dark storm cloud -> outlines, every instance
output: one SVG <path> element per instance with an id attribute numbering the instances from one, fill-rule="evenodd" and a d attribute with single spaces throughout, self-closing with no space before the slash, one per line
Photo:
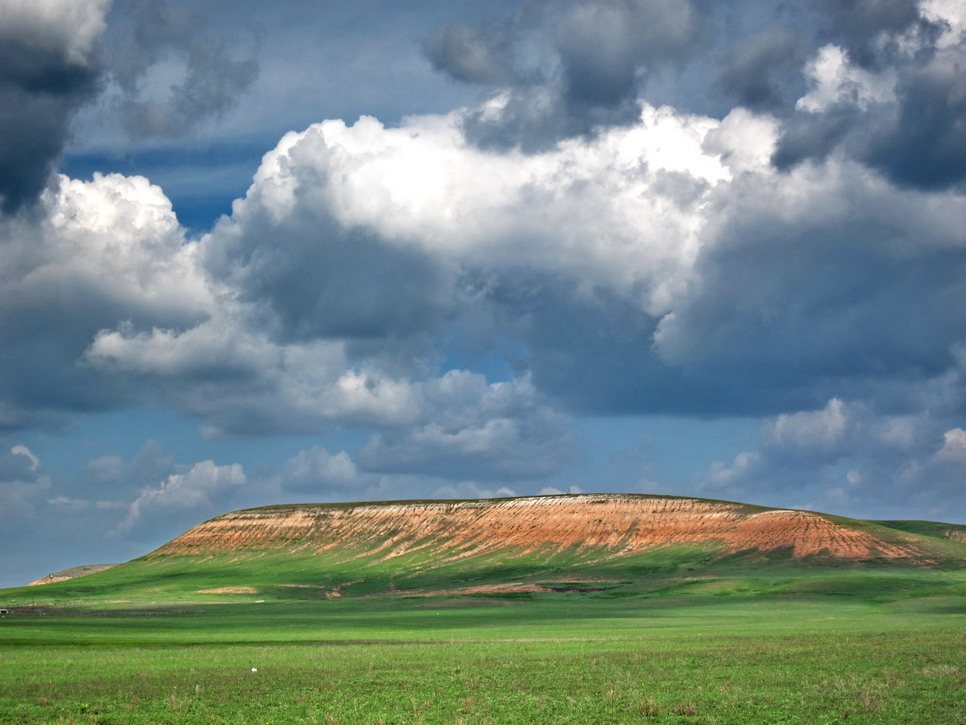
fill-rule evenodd
<path id="1" fill-rule="evenodd" d="M 253 58 L 239 58 L 238 46 L 244 43 L 254 44 L 254 37 L 233 37 L 231 42 L 212 31 L 213 24 L 199 8 L 188 9 L 182 4 L 167 2 L 137 2 L 130 0 L 118 4 L 109 52 L 112 76 L 121 92 L 118 107 L 123 116 L 126 130 L 135 138 L 174 137 L 188 133 L 204 121 L 219 117 L 236 104 L 239 95 L 252 85 L 258 75 L 258 66 Z M 170 74 L 160 78 L 161 89 L 147 89 L 145 85 L 151 74 L 164 73 L 167 65 Z"/>
<path id="2" fill-rule="evenodd" d="M 506 344 L 506 355 L 520 371 L 529 370 L 534 386 L 575 415 L 676 415 L 710 417 L 725 415 L 758 415 L 813 405 L 827 392 L 813 388 L 810 377 L 792 382 L 760 375 L 760 371 L 746 374 L 741 366 L 718 369 L 717 350 L 708 352 L 707 366 L 698 371 L 686 365 L 668 364 L 653 341 L 660 320 L 644 312 L 634 301 L 601 288 L 591 299 L 574 297 L 573 282 L 555 275 L 508 276 L 491 290 L 489 302 L 501 333 L 512 338 L 513 344 Z"/>
<path id="3" fill-rule="evenodd" d="M 30 294 L 27 298 L 14 299 L 4 296 L 4 314 L 0 314 L 0 343 L 8 352 L 0 362 L 0 398 L 8 413 L 19 411 L 8 420 L 0 422 L 0 427 L 18 428 L 40 423 L 52 413 L 70 411 L 86 411 L 109 408 L 128 402 L 137 397 L 128 383 L 76 364 L 97 330 L 109 320 L 116 320 L 117 311 L 110 298 L 82 285 L 58 289 L 56 295 Z"/>
<path id="4" fill-rule="evenodd" d="M 507 345 L 511 361 L 531 372 L 535 386 L 559 399 L 575 411 L 594 413 L 627 413 L 644 408 L 659 409 L 661 400 L 668 392 L 667 380 L 662 370 L 664 366 L 648 353 L 657 321 L 642 313 L 638 306 L 605 290 L 598 290 L 595 300 L 579 299 L 573 294 L 573 281 L 559 276 L 519 272 L 506 275 L 489 290 L 488 301 L 495 319 L 494 327 L 509 335 L 513 344 Z M 522 349 L 525 354 L 512 358 L 513 349 Z"/>
<path id="5" fill-rule="evenodd" d="M 620 107 L 638 91 L 638 79 L 658 65 L 679 60 L 687 55 L 697 32 L 697 12 L 691 4 L 682 0 L 614 0 L 610 2 L 581 2 L 575 5 L 558 31 L 557 47 L 563 71 L 564 93 L 568 108 Z"/>
<path id="6" fill-rule="evenodd" d="M 797 114 L 787 120 L 778 146 L 772 158 L 772 162 L 779 170 L 787 170 L 805 161 L 822 159 L 829 155 L 857 124 L 861 113 L 851 106 L 837 106 L 819 114 Z"/>
<path id="7" fill-rule="evenodd" d="M 718 244 L 702 256 L 697 270 L 702 281 L 695 294 L 664 320 L 656 338 L 665 361 L 702 381 L 727 380 L 750 399 L 798 393 L 796 409 L 815 406 L 841 388 L 882 400 L 893 398 L 894 386 L 925 384 L 957 366 L 955 351 L 966 328 L 966 316 L 959 301 L 966 297 L 966 253 L 952 242 L 953 227 L 931 225 L 934 210 L 870 180 L 855 166 L 811 200 L 774 195 L 771 201 L 752 201 L 776 193 L 748 179 L 719 201 L 735 205 Z M 831 199 L 848 189 L 848 205 L 835 205 Z M 787 193 L 796 194 L 791 181 Z"/>
<path id="8" fill-rule="evenodd" d="M 601 126 L 627 123 L 637 118 L 639 93 L 650 75 L 684 61 L 703 30 L 704 15 L 687 0 L 582 0 L 561 5 L 530 3 L 502 24 L 475 29 L 449 25 L 441 27 L 424 46 L 433 66 L 458 80 L 497 85 L 502 92 L 499 109 L 467 110 L 463 122 L 468 137 L 480 145 L 493 147 L 520 146 L 529 150 L 541 149 L 565 137 L 585 134 Z"/>
<path id="9" fill-rule="evenodd" d="M 779 26 L 771 26 L 760 31 L 752 37 L 735 44 L 727 56 L 724 69 L 716 77 L 716 88 L 739 105 L 755 110 L 773 112 L 786 106 L 795 99 L 791 96 L 802 88 L 799 79 L 806 54 L 806 44 L 804 38 L 792 29 Z"/>
<path id="10" fill-rule="evenodd" d="M 962 184 L 966 179 L 966 74 L 961 64 L 935 64 L 904 76 L 898 88 L 898 106 L 894 125 L 874 136 L 864 156 L 870 165 L 881 170 L 896 183 L 918 189 L 941 189 Z M 966 61 L 966 52 L 959 59 Z"/>
<path id="11" fill-rule="evenodd" d="M 847 104 L 837 104 L 819 113 L 800 113 L 790 119 L 772 161 L 777 167 L 785 170 L 807 160 L 820 160 L 837 150 L 865 163 L 899 186 L 925 190 L 940 190 L 962 185 L 966 178 L 966 82 L 957 64 L 937 64 L 904 72 L 897 86 L 895 102 L 863 109 Z"/>
<path id="12" fill-rule="evenodd" d="M 66 38 L 54 31 L 38 25 L 5 24 L 0 19 L 0 209 L 9 214 L 34 200 L 45 187 L 68 139 L 70 120 L 76 111 L 91 100 L 98 91 L 101 68 L 92 54 L 79 57 L 71 51 Z"/>
<path id="13" fill-rule="evenodd" d="M 820 38 L 831 39 L 847 48 L 853 61 L 863 67 L 874 67 L 893 59 L 898 51 L 898 38 L 904 33 L 914 30 L 934 40 L 939 30 L 938 26 L 922 17 L 917 0 L 853 0 L 847 3 L 836 0 L 818 0 L 815 4 L 825 19 L 824 32 L 820 31 Z"/>
<path id="14" fill-rule="evenodd" d="M 831 36 L 842 44 L 848 64 L 880 79 L 894 78 L 894 97 L 866 98 L 854 79 L 847 80 L 840 97 L 820 108 L 802 108 L 789 119 L 773 160 L 778 168 L 786 169 L 807 160 L 822 160 L 835 151 L 864 162 L 897 185 L 914 189 L 937 190 L 960 186 L 966 179 L 966 90 L 962 69 L 966 56 L 966 44 L 961 36 L 947 45 L 940 43 L 945 25 L 922 18 L 916 4 L 907 2 L 865 2 L 861 3 L 832 3 L 826 8 L 837 24 L 838 34 Z"/>
<path id="15" fill-rule="evenodd" d="M 279 324 L 280 340 L 308 340 L 320 338 L 373 338 L 404 337 L 432 328 L 440 319 L 442 299 L 447 283 L 440 269 L 425 255 L 387 245 L 371 235 L 357 231 L 337 232 L 333 229 L 319 236 L 307 235 L 298 247 L 276 248 L 270 259 L 264 259 L 246 271 L 245 299 L 268 303 Z"/>

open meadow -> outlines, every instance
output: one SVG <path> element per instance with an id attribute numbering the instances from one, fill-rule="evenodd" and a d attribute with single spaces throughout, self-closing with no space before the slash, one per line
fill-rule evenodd
<path id="1" fill-rule="evenodd" d="M 209 604 L 18 608 L 0 621 L 0 723 L 628 723 L 966 723 L 966 598 L 962 594 L 906 597 L 876 591 L 867 578 L 847 593 L 845 577 L 818 593 L 761 594 L 761 590 L 724 579 L 702 592 L 621 597 L 614 591 L 423 597 L 376 596 L 349 600 L 226 602 L 227 594 Z"/>
<path id="2" fill-rule="evenodd" d="M 500 723 L 879 724 L 966 725 L 966 544 L 948 535 L 962 527 L 908 522 L 875 523 L 702 500 L 598 495 L 502 501 L 271 507 L 235 512 L 205 522 L 144 557 L 86 576 L 0 591 L 0 606 L 10 611 L 0 622 L 0 723 Z"/>

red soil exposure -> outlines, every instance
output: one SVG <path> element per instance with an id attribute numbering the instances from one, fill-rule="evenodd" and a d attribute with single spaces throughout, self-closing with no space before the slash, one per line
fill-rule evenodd
<path id="1" fill-rule="evenodd" d="M 840 525 L 819 514 L 792 510 L 764 510 L 733 503 L 617 494 L 553 496 L 484 501 L 426 502 L 270 507 L 233 512 L 201 524 L 151 554 L 207 554 L 278 551 L 329 552 L 351 559 L 368 559 L 370 563 L 416 552 L 427 554 L 430 567 L 488 553 L 526 553 L 539 558 L 565 552 L 580 556 L 584 562 L 599 561 L 675 544 L 718 543 L 723 554 L 752 549 L 765 552 L 786 547 L 796 556 L 818 555 L 851 559 L 888 558 L 927 559 L 927 555 L 912 546 L 885 541 L 861 529 Z"/>

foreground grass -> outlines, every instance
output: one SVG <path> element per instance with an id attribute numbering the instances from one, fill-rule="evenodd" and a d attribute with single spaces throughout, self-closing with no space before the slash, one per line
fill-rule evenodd
<path id="1" fill-rule="evenodd" d="M 887 602 L 825 596 L 723 598 L 712 596 L 607 599 L 575 595 L 539 595 L 496 598 L 374 599 L 246 605 L 211 605 L 111 611 L 81 611 L 8 617 L 0 622 L 0 723 L 487 723 L 966 723 L 966 608 L 962 597 L 937 597 Z"/>

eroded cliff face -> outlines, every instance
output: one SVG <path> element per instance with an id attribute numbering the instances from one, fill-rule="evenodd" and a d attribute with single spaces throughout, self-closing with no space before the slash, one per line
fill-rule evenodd
<path id="1" fill-rule="evenodd" d="M 551 557 L 566 552 L 593 561 L 602 561 L 670 545 L 712 542 L 725 554 L 752 549 L 764 551 L 789 548 L 796 557 L 815 555 L 853 559 L 887 558 L 921 560 L 926 556 L 911 543 L 889 542 L 861 529 L 839 524 L 821 515 L 793 510 L 764 510 L 738 504 L 686 499 L 615 494 L 575 496 L 551 496 L 498 500 L 447 502 L 406 502 L 348 505 L 311 505 L 270 507 L 232 512 L 201 524 L 157 550 L 149 556 L 275 551 L 344 553 L 347 558 L 387 559 L 417 552 L 427 555 L 434 566 L 501 551 Z"/>

